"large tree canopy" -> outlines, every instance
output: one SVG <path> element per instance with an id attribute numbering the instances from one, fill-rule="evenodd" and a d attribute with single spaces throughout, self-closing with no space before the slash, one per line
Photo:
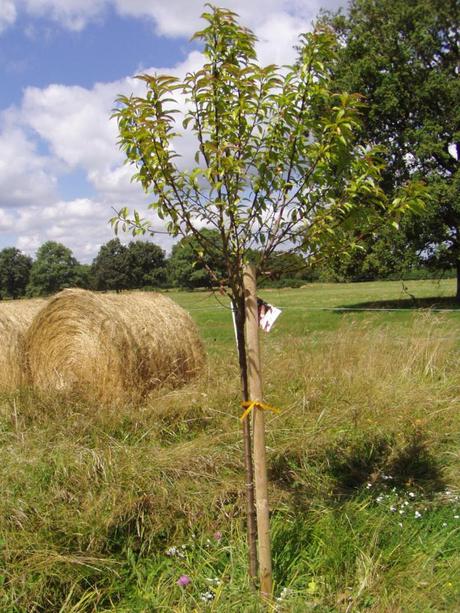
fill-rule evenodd
<path id="1" fill-rule="evenodd" d="M 129 269 L 128 264 L 127 249 L 117 237 L 102 245 L 97 255 L 92 264 L 92 279 L 96 290 L 113 290 L 120 291 L 129 287 Z"/>
<path id="2" fill-rule="evenodd" d="M 29 279 L 30 272 L 32 265 L 32 259 L 24 254 L 17 248 L 12 247 L 4 248 L 0 253 L 0 299 L 9 298 L 17 298 L 24 295 Z"/>
<path id="3" fill-rule="evenodd" d="M 78 262 L 73 255 L 71 250 L 60 243 L 52 241 L 48 241 L 41 246 L 37 252 L 36 259 L 32 265 L 27 293 L 32 296 L 39 296 L 51 294 L 66 288 L 85 285 L 86 280 L 86 276 Z"/>
<path id="4" fill-rule="evenodd" d="M 432 199 L 423 217 L 405 227 L 408 239 L 427 256 L 436 259 L 444 266 L 457 266 L 460 281 L 460 107 L 460 2 L 454 0 L 351 0 L 348 15 L 330 15 L 324 20 L 333 25 L 343 44 L 336 69 L 337 84 L 362 93 L 367 104 L 363 112 L 364 134 L 371 142 L 385 146 L 387 167 L 385 178 L 386 189 L 390 190 L 414 176 L 421 176 L 429 183 Z"/>
<path id="5" fill-rule="evenodd" d="M 127 249 L 127 258 L 129 287 L 132 289 L 142 288 L 147 286 L 156 287 L 163 285 L 166 280 L 166 268 L 165 253 L 163 249 L 157 245 L 151 242 L 138 240 L 130 242 Z"/>
<path id="6" fill-rule="evenodd" d="M 219 284 L 219 280 L 225 277 L 226 272 L 225 267 L 225 262 L 222 255 L 222 245 L 220 234 L 215 230 L 203 229 L 202 232 L 208 242 L 210 247 L 207 253 L 198 258 L 196 253 L 200 251 L 200 245 L 197 239 L 193 236 L 184 237 L 179 242 L 174 245 L 168 262 L 170 279 L 177 286 L 191 289 L 201 287 L 205 287 L 210 288 Z"/>
<path id="7" fill-rule="evenodd" d="M 122 244 L 118 237 L 102 245 L 91 266 L 92 280 L 95 289 L 106 291 L 111 290 L 139 289 L 148 286 L 160 286 L 166 281 L 166 270 L 165 253 L 159 246 L 147 241 L 133 241 L 127 246 Z"/>

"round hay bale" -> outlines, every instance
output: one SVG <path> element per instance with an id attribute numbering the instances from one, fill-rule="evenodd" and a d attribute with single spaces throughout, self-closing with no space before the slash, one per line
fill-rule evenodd
<path id="1" fill-rule="evenodd" d="M 16 300 L 0 302 L 0 391 L 12 391 L 26 382 L 25 373 L 24 336 L 34 317 L 46 301 L 39 299 L 31 300 Z"/>
<path id="2" fill-rule="evenodd" d="M 61 390 L 75 393 L 89 400 L 112 403 L 117 401 L 138 400 L 151 390 L 165 383 L 175 387 L 189 380 L 198 373 L 204 363 L 203 347 L 196 328 L 189 315 L 173 301 L 161 294 L 143 293 L 117 294 L 100 294 L 78 289 L 69 289 L 61 292 L 52 298 L 34 321 L 27 334 L 26 341 L 29 375 L 32 385 L 43 391 Z"/>

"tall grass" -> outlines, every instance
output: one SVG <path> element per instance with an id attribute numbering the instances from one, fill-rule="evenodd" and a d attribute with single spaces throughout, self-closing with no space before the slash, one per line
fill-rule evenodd
<path id="1" fill-rule="evenodd" d="M 26 391 L 0 398 L 0 529 L 1 549 L 0 610 L 11 611 L 259 611 L 259 604 L 247 581 L 238 373 L 232 354 L 214 356 L 202 378 L 180 391 L 155 392 L 143 406 L 124 406 L 116 410 L 83 404 L 68 396 L 41 398 Z M 447 339 L 443 319 L 425 315 L 397 337 L 389 327 L 349 320 L 336 332 L 320 332 L 303 338 L 271 336 L 263 342 L 266 400 L 283 408 L 282 414 L 268 418 L 268 452 L 270 469 L 276 608 L 280 611 L 456 611 L 460 605 L 460 535 L 459 422 L 460 362 L 454 342 Z M 176 585 L 181 574 L 191 578 L 187 587 Z"/>

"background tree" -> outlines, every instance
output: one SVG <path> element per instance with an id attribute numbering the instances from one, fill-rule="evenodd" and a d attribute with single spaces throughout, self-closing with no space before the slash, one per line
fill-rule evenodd
<path id="1" fill-rule="evenodd" d="M 329 258 L 317 271 L 320 278 L 339 282 L 357 281 L 371 281 L 381 279 L 399 279 L 424 276 L 428 276 L 428 271 L 424 266 L 425 262 L 421 259 L 416 250 L 408 245 L 408 239 L 403 229 L 387 228 L 380 228 L 377 234 L 369 237 L 361 243 L 360 248 L 354 251 L 347 258 L 340 254 Z"/>
<path id="2" fill-rule="evenodd" d="M 0 250 L 0 299 L 11 298 L 17 298 L 25 295 L 26 287 L 29 281 L 30 272 L 32 265 L 32 259 L 24 254 L 16 248 L 12 247 Z"/>
<path id="3" fill-rule="evenodd" d="M 310 280 L 316 278 L 316 273 L 313 267 L 309 267 L 302 254 L 279 251 L 271 254 L 267 260 L 267 264 L 265 273 L 261 280 L 260 285 L 268 286 L 287 287 L 298 287 Z"/>
<path id="4" fill-rule="evenodd" d="M 190 289 L 201 287 L 209 288 L 218 286 L 220 281 L 225 277 L 226 272 L 221 239 L 219 232 L 215 230 L 202 229 L 202 233 L 208 241 L 209 249 L 198 258 L 201 248 L 200 243 L 196 237 L 192 235 L 184 237 L 174 245 L 168 263 L 170 281 L 175 285 L 183 288 Z"/>
<path id="5" fill-rule="evenodd" d="M 138 240 L 130 242 L 127 249 L 126 257 L 128 272 L 128 281 L 130 289 L 139 289 L 147 286 L 154 287 L 162 286 L 166 281 L 166 266 L 165 253 L 163 249 L 157 245 L 151 242 Z"/>
<path id="6" fill-rule="evenodd" d="M 243 278 L 244 267 L 256 250 L 258 273 L 266 270 L 268 258 L 278 250 L 301 251 L 310 259 L 326 252 L 340 249 L 351 227 L 372 224 L 382 210 L 392 216 L 421 201 L 404 193 L 389 206 L 380 186 L 381 164 L 372 151 L 356 143 L 360 103 L 357 96 L 337 92 L 332 81 L 336 42 L 329 30 L 316 31 L 302 37 L 297 62 L 285 71 L 273 66 L 262 67 L 257 63 L 254 33 L 238 25 L 234 12 L 212 8 L 202 16 L 208 24 L 194 36 L 203 44 L 204 65 L 181 81 L 171 76 L 141 75 L 148 91 L 144 97 L 120 97 L 115 115 L 118 119 L 121 146 L 137 170 L 135 176 L 152 199 L 151 207 L 165 223 L 171 236 L 194 237 L 197 245 L 196 257 L 203 261 L 204 255 L 215 250 L 215 245 L 202 228 L 215 229 L 220 237 L 225 274 L 220 283 L 234 304 L 243 400 L 249 400 L 245 338 L 245 300 Z M 178 101 L 183 95 L 188 100 L 182 127 L 196 142 L 195 166 L 186 159 L 178 166 L 175 144 L 180 129 L 176 118 Z M 250 560 L 251 575 L 255 575 L 256 554 L 253 532 L 252 466 L 249 421 L 243 419 L 247 474 Z M 113 221 L 115 228 L 131 228 L 135 234 L 151 231 L 151 223 L 123 209 Z M 272 591 L 269 565 L 265 559 L 261 566 L 261 590 L 266 595 Z M 263 414 L 256 411 L 257 420 Z"/>
<path id="7" fill-rule="evenodd" d="M 78 277 L 77 286 L 81 288 L 88 289 L 92 288 L 93 285 L 92 280 L 92 269 L 91 265 L 87 264 L 83 264 L 79 263 L 76 269 L 77 279 Z"/>
<path id="8" fill-rule="evenodd" d="M 129 273 L 128 250 L 117 237 L 102 245 L 96 257 L 93 261 L 91 270 L 92 282 L 96 290 L 114 290 L 119 291 L 130 287 Z"/>
<path id="9" fill-rule="evenodd" d="M 27 294 L 31 296 L 40 296 L 49 295 L 66 288 L 80 286 L 85 283 L 82 278 L 80 265 L 73 255 L 71 250 L 60 243 L 52 241 L 47 241 L 37 251 L 36 258 L 32 265 L 30 275 L 29 283 L 27 289 Z"/>
<path id="10" fill-rule="evenodd" d="M 351 0 L 348 15 L 329 15 L 323 20 L 333 25 L 342 42 L 336 73 L 338 87 L 345 86 L 364 95 L 368 106 L 363 110 L 364 134 L 371 142 L 384 145 L 387 168 L 384 175 L 386 190 L 392 190 L 412 176 L 421 175 L 427 180 L 433 197 L 424 215 L 411 224 L 406 223 L 406 235 L 409 242 L 440 267 L 453 267 L 457 269 L 457 300 L 460 301 L 460 107 L 458 103 L 460 97 L 460 2 L 454 0 Z"/>

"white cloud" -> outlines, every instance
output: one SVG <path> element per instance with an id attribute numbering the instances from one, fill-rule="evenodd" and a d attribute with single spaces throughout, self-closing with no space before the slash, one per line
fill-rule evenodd
<path id="1" fill-rule="evenodd" d="M 118 200 L 132 202 L 138 200 L 142 193 L 141 188 L 138 183 L 133 183 L 131 179 L 133 172 L 133 168 L 126 165 L 120 165 L 113 168 L 108 168 L 101 170 L 90 170 L 88 173 L 88 178 L 91 183 L 98 191 L 115 204 Z"/>
<path id="2" fill-rule="evenodd" d="M 205 11 L 204 3 L 199 0 L 170 0 L 166 2 L 163 0 L 114 0 L 115 6 L 119 14 L 133 17 L 142 18 L 149 17 L 154 21 L 157 33 L 168 36 L 189 36 L 200 27 L 200 15 Z M 240 0 L 236 0 L 230 3 L 236 9 L 235 5 L 240 5 L 244 3 Z M 222 0 L 219 4 L 228 6 L 229 3 Z M 252 4 L 262 5 L 263 2 L 247 3 Z M 267 0 L 269 4 L 273 0 Z"/>
<path id="3" fill-rule="evenodd" d="M 118 160 L 116 141 L 116 123 L 109 119 L 119 84 L 112 83 L 108 84 L 98 84 L 92 89 L 75 86 L 51 85 L 43 89 L 35 88 L 26 88 L 21 111 L 23 122 L 33 129 L 42 138 L 47 141 L 53 154 L 71 168 L 79 166 L 86 168 L 102 167 L 112 164 Z"/>
<path id="4" fill-rule="evenodd" d="M 49 18 L 59 23 L 64 27 L 71 30 L 78 31 L 82 30 L 88 23 L 100 17 L 108 3 L 107 0 L 16 0 L 17 4 L 23 5 L 25 10 L 29 15 Z"/>
<path id="5" fill-rule="evenodd" d="M 9 231 L 13 229 L 14 227 L 14 217 L 10 214 L 0 208 L 0 231 Z"/>
<path id="6" fill-rule="evenodd" d="M 16 247 L 28 255 L 34 255 L 36 251 L 40 246 L 43 242 L 42 238 L 39 233 L 35 232 L 30 234 L 24 234 L 20 235 L 16 243 Z"/>
<path id="7" fill-rule="evenodd" d="M 131 183 L 133 168 L 124 164 L 125 158 L 118 145 L 118 131 L 115 119 L 110 118 L 118 94 L 132 94 L 139 95 L 145 91 L 143 82 L 128 76 L 124 79 L 108 83 L 99 83 L 90 89 L 78 86 L 51 85 L 43 89 L 30 87 L 25 90 L 22 104 L 17 113 L 18 123 L 30 129 L 45 142 L 56 161 L 56 166 L 70 170 L 83 168 L 90 183 L 98 194 L 112 201 L 119 206 L 144 201 L 140 185 Z M 194 50 L 182 63 L 173 68 L 142 69 L 149 72 L 168 72 L 174 75 L 181 76 L 199 67 L 202 61 L 202 55 Z M 179 148 L 184 155 L 190 157 L 191 144 L 188 138 L 179 139 Z M 183 99 L 180 106 L 184 106 Z"/>
<path id="8" fill-rule="evenodd" d="M 14 0 L 0 0 L 0 33 L 15 22 L 17 14 L 15 5 Z"/>
<path id="9" fill-rule="evenodd" d="M 17 10 L 22 10 L 31 16 L 45 17 L 59 23 L 62 27 L 73 30 L 81 30 L 89 23 L 102 17 L 108 8 L 113 8 L 119 15 L 143 19 L 151 19 L 158 34 L 174 37 L 181 36 L 189 36 L 201 26 L 200 15 L 207 9 L 203 0 L 0 0 L 0 30 L 15 22 Z M 273 14 L 289 15 L 308 24 L 318 13 L 320 7 L 332 9 L 345 5 L 345 0 L 313 0 L 309 2 L 302 0 L 219 0 L 219 6 L 229 8 L 239 14 L 243 23 L 256 30 L 264 25 L 265 21 Z"/>
<path id="10" fill-rule="evenodd" d="M 269 16 L 260 26 L 257 30 L 258 41 L 256 46 L 259 62 L 266 65 L 272 63 L 283 65 L 293 61 L 295 55 L 294 46 L 298 43 L 299 35 L 303 32 L 307 31 L 310 27 L 309 21 L 297 18 L 285 13 L 276 13 Z"/>
<path id="11" fill-rule="evenodd" d="M 138 80 L 128 77 L 116 82 L 96 84 L 93 88 L 74 86 L 53 85 L 40 89 L 31 87 L 26 89 L 20 107 L 11 109 L 4 113 L 4 128 L 0 135 L 0 231 L 14 231 L 18 237 L 16 243 L 19 248 L 32 255 L 45 240 L 56 240 L 69 246 L 81 260 L 88 261 L 95 256 L 101 244 L 114 237 L 109 222 L 115 211 L 125 206 L 145 211 L 147 199 L 139 184 L 131 182 L 133 169 L 124 163 L 125 159 L 117 144 L 118 134 L 116 121 L 110 118 L 116 96 L 121 93 L 139 93 L 144 90 L 144 84 Z M 55 189 L 61 175 L 82 169 L 94 191 L 94 196 L 67 201 L 59 200 Z M 181 75 L 199 65 L 199 54 L 193 51 L 183 64 L 170 71 Z M 172 244 L 170 238 L 160 235 L 154 239 L 166 249 Z M 162 222 L 155 220 L 156 229 L 163 230 Z"/>
<path id="12" fill-rule="evenodd" d="M 47 240 L 51 240 L 63 243 L 71 249 L 80 261 L 89 262 L 93 259 L 102 244 L 114 237 L 114 233 L 108 221 L 112 213 L 110 209 L 110 203 L 99 199 L 80 198 L 70 201 L 59 201 L 46 207 L 32 206 L 26 209 L 19 210 L 14 221 L 14 227 L 20 234 L 16 246 L 27 254 L 33 255 L 41 244 Z M 0 210 L 0 229 L 10 230 L 13 224 L 12 216 L 6 216 L 5 221 Z M 159 235 L 154 242 L 169 250 L 172 240 L 163 235 Z M 157 219 L 153 227 L 161 231 L 162 225 Z M 124 242 L 129 241 L 129 236 L 119 236 Z"/>
<path id="13" fill-rule="evenodd" d="M 117 10 L 122 15 L 128 15 L 134 17 L 150 17 L 154 22 L 158 33 L 167 36 L 189 36 L 203 25 L 200 15 L 205 11 L 210 11 L 201 0 L 142 0 L 113 0 Z M 320 2 L 312 2 L 285 0 L 219 0 L 218 5 L 232 10 L 238 14 L 242 23 L 256 30 L 264 24 L 269 16 L 275 14 L 284 14 L 294 16 L 298 19 L 307 23 L 316 15 L 319 9 Z M 339 0 L 325 0 L 322 5 L 334 6 L 339 4 Z"/>
<path id="14" fill-rule="evenodd" d="M 45 156 L 38 153 L 34 144 L 20 127 L 16 125 L 11 125 L 8 113 L 4 113 L 2 119 L 6 120 L 0 131 L 0 207 L 7 208 L 27 206 L 34 202 L 48 203 L 56 196 L 56 179 L 48 171 L 49 159 Z"/>
<path id="15" fill-rule="evenodd" d="M 20 210 L 16 222 L 16 229 L 20 234 L 17 244 L 18 248 L 32 255 L 43 242 L 50 240 L 61 242 L 72 249 L 80 259 L 94 256 L 99 244 L 111 238 L 112 232 L 107 223 L 108 218 L 107 205 L 94 199 L 76 199 L 71 201 L 58 201 L 45 207 L 35 206 Z"/>

